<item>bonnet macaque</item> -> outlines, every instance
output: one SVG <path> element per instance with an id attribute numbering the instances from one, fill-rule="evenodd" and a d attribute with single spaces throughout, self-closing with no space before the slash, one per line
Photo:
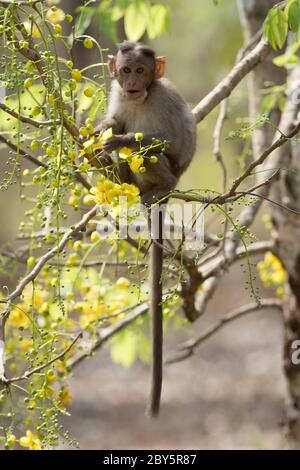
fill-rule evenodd
<path id="1" fill-rule="evenodd" d="M 126 41 L 120 44 L 116 56 L 108 56 L 108 67 L 112 81 L 107 115 L 98 128 L 97 132 L 112 128 L 113 136 L 104 142 L 104 150 L 109 154 L 117 155 L 117 151 L 124 146 L 137 151 L 141 145 L 136 140 L 136 132 L 144 135 L 141 143 L 143 147 L 152 145 L 154 139 L 166 142 L 165 150 L 159 152 L 153 148 L 152 156 L 157 157 L 156 163 L 151 160 L 151 149 L 144 160 L 144 166 L 147 170 L 142 173 L 133 173 L 126 162 L 118 165 L 118 173 L 121 181 L 134 184 L 139 188 L 142 202 L 148 206 L 165 196 L 175 188 L 182 173 L 186 170 L 194 155 L 196 142 L 196 125 L 194 117 L 184 100 L 173 85 L 163 77 L 165 72 L 165 58 L 156 56 L 153 50 L 139 43 L 131 43 Z M 156 416 L 159 411 L 162 380 L 162 288 L 161 275 L 163 263 L 162 232 L 163 219 L 154 223 L 159 223 L 159 234 L 152 238 L 150 257 L 150 311 L 152 319 L 153 352 L 152 371 L 152 384 L 148 411 L 151 416 Z"/>

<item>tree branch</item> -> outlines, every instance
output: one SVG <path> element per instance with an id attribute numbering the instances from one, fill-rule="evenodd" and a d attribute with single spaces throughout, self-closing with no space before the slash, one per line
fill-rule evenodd
<path id="1" fill-rule="evenodd" d="M 200 122 L 222 101 L 228 97 L 246 75 L 265 59 L 265 57 L 271 52 L 271 47 L 265 39 L 261 39 L 257 46 L 250 52 L 237 64 L 233 68 L 229 74 L 192 110 L 198 124 Z"/>
<path id="2" fill-rule="evenodd" d="M 23 122 L 38 128 L 46 126 L 48 126 L 55 123 L 59 124 L 62 122 L 59 120 L 55 121 L 51 120 L 43 121 L 37 121 L 29 117 L 23 115 L 19 115 L 18 113 L 11 109 L 3 103 L 0 103 L 0 109 L 1 109 L 8 114 L 9 114 L 16 119 L 17 119 Z"/>
<path id="3" fill-rule="evenodd" d="M 208 327 L 201 335 L 182 344 L 177 347 L 178 352 L 168 358 L 165 362 L 165 364 L 170 364 L 184 360 L 193 355 L 198 347 L 205 341 L 226 325 L 245 315 L 256 312 L 261 309 L 277 309 L 281 311 L 283 305 L 280 299 L 262 299 L 260 306 L 256 303 L 251 303 L 238 308 L 223 316 L 217 321 Z"/>

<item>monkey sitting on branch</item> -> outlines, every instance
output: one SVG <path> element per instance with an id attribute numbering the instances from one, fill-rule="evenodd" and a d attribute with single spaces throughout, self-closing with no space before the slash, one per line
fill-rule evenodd
<path id="1" fill-rule="evenodd" d="M 98 128 L 97 133 L 112 128 L 113 136 L 104 142 L 103 148 L 109 154 L 126 146 L 136 152 L 140 147 L 140 142 L 136 142 L 136 133 L 143 135 L 142 146 L 150 146 L 157 139 L 162 142 L 167 142 L 166 148 L 159 155 L 155 165 L 151 161 L 151 147 L 144 164 L 146 170 L 142 173 L 133 173 L 127 164 L 118 164 L 118 175 L 121 181 L 136 185 L 140 191 L 142 203 L 148 206 L 158 202 L 175 188 L 181 175 L 188 167 L 195 153 L 196 141 L 196 124 L 194 116 L 184 100 L 171 82 L 164 78 L 165 68 L 165 57 L 157 57 L 153 50 L 141 44 L 125 41 L 120 44 L 116 56 L 108 56 L 108 67 L 112 83 L 107 115 Z M 150 313 L 152 320 L 152 382 L 148 410 L 149 416 L 156 416 L 159 412 L 162 381 L 162 345 L 163 341 L 162 312 L 162 284 L 161 277 L 163 265 L 163 216 L 158 220 L 151 220 L 152 243 L 150 249 Z M 152 155 L 154 158 L 157 154 L 153 148 Z"/>

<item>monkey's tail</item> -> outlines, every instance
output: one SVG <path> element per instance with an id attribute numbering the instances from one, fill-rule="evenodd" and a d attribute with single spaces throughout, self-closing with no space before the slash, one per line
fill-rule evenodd
<path id="1" fill-rule="evenodd" d="M 152 232 L 154 235 L 150 249 L 150 283 L 151 295 L 150 312 L 152 327 L 152 361 L 151 388 L 147 412 L 150 417 L 157 417 L 159 413 L 162 384 L 163 344 L 163 327 L 162 298 L 163 290 L 162 281 L 163 257 L 163 230 L 165 205 L 161 205 L 158 217 L 152 217 Z M 153 224 L 158 224 L 153 231 Z"/>

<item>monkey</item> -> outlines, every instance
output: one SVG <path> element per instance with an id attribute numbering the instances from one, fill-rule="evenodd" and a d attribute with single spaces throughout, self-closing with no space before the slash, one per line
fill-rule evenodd
<path id="1" fill-rule="evenodd" d="M 98 127 L 97 132 L 112 128 L 113 134 L 102 146 L 107 155 L 116 155 L 116 151 L 126 146 L 133 150 L 139 150 L 139 142 L 136 141 L 135 134 L 140 132 L 143 136 L 142 146 L 150 146 L 154 138 L 167 143 L 165 150 L 159 153 L 157 162 L 153 165 L 150 158 L 145 159 L 144 165 L 147 170 L 143 173 L 133 173 L 127 164 L 122 163 L 118 167 L 120 181 L 136 185 L 140 189 L 141 202 L 149 208 L 171 192 L 176 186 L 180 177 L 190 164 L 196 150 L 196 122 L 194 116 L 183 98 L 172 83 L 164 77 L 166 64 L 165 57 L 156 55 L 152 49 L 142 44 L 125 41 L 118 46 L 117 54 L 108 56 L 108 70 L 112 80 L 107 113 Z M 163 345 L 162 300 L 163 293 L 161 276 L 163 265 L 163 213 L 160 213 L 160 219 L 152 221 L 151 233 L 156 232 L 152 237 L 150 249 L 150 315 L 152 322 L 152 360 L 151 389 L 147 412 L 148 416 L 155 417 L 159 414 L 162 383 L 162 353 Z M 152 149 L 152 155 L 157 156 L 156 152 Z"/>

